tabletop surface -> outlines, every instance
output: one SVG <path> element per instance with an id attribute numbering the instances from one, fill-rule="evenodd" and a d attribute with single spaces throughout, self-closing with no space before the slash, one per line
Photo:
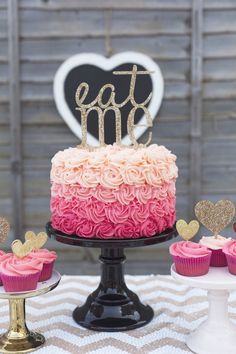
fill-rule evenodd
<path id="1" fill-rule="evenodd" d="M 107 333 L 90 331 L 78 326 L 72 319 L 71 314 L 74 308 L 85 301 L 87 296 L 98 284 L 99 278 L 94 276 L 64 276 L 56 289 L 49 293 L 26 301 L 26 315 L 28 328 L 42 332 L 46 338 L 46 345 L 35 352 L 41 354 L 67 354 L 71 353 L 80 354 L 127 354 L 137 353 L 164 354 L 184 354 L 191 353 L 185 344 L 186 338 L 190 332 L 197 328 L 206 318 L 208 304 L 205 290 L 189 287 L 176 281 L 170 276 L 126 276 L 126 280 L 129 287 L 139 294 L 142 301 L 151 305 L 156 313 L 152 322 L 146 326 L 133 331 L 114 333 Z M 0 300 L 0 323 L 1 333 L 7 330 L 8 324 L 8 305 L 7 300 Z M 236 292 L 232 292 L 230 297 L 229 310 L 231 319 L 236 322 Z"/>

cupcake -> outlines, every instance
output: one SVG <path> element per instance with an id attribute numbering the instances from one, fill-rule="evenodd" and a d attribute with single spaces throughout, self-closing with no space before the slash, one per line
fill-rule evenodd
<path id="1" fill-rule="evenodd" d="M 227 266 L 227 262 L 226 257 L 222 250 L 225 244 L 231 240 L 231 238 L 226 238 L 222 236 L 218 235 L 216 236 L 204 236 L 200 239 L 199 243 L 207 248 L 212 251 L 210 266 L 217 267 L 222 267 Z"/>
<path id="2" fill-rule="evenodd" d="M 1 258 L 5 256 L 6 254 L 4 251 L 0 250 L 0 261 L 1 263 Z M 3 284 L 1 279 L 1 275 L 0 277 L 0 286 L 4 285 Z"/>
<path id="3" fill-rule="evenodd" d="M 0 263 L 0 273 L 4 288 L 6 292 L 15 292 L 30 291 L 36 289 L 39 278 L 43 267 L 43 263 L 38 259 L 27 256 L 21 258 L 12 253 L 10 253 L 5 255 L 2 259 Z"/>
<path id="4" fill-rule="evenodd" d="M 176 272 L 182 275 L 187 276 L 199 276 L 204 275 L 208 273 L 209 269 L 211 254 L 211 250 L 207 249 L 207 247 L 201 245 L 190 241 L 181 241 L 173 243 L 170 247 L 169 251 L 175 264 Z"/>
<path id="5" fill-rule="evenodd" d="M 228 269 L 230 273 L 236 275 L 236 240 L 231 240 L 224 245 L 223 250 L 222 250 L 226 257 L 228 266 Z"/>
<path id="6" fill-rule="evenodd" d="M 43 266 L 41 274 L 39 279 L 40 283 L 41 281 L 45 281 L 51 278 L 54 264 L 57 257 L 56 252 L 54 251 L 50 251 L 46 249 L 34 249 L 29 255 L 30 258 L 36 259 L 43 263 Z"/>

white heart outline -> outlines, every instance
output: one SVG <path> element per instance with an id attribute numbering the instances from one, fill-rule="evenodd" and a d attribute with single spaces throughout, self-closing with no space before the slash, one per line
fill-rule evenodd
<path id="1" fill-rule="evenodd" d="M 152 96 L 148 108 L 153 121 L 155 120 L 156 115 L 160 108 L 162 101 L 164 90 L 164 81 L 163 76 L 159 67 L 151 58 L 144 54 L 136 52 L 130 51 L 119 53 L 107 58 L 101 55 L 93 53 L 85 53 L 73 55 L 61 64 L 56 73 L 54 78 L 53 89 L 54 98 L 58 111 L 68 126 L 74 134 L 76 136 L 81 140 L 82 137 L 81 132 L 81 126 L 74 116 L 69 108 L 65 99 L 64 88 L 64 82 L 69 72 L 76 67 L 81 65 L 88 64 L 101 68 L 105 71 L 109 71 L 122 64 L 129 63 L 139 64 L 148 70 L 154 72 L 150 74 L 152 82 Z M 139 124 L 135 129 L 135 135 L 137 140 L 147 129 L 147 127 L 139 125 L 145 125 L 145 115 L 143 115 L 138 124 Z M 99 145 L 99 141 L 87 131 L 87 141 L 89 145 Z M 122 143 L 125 145 L 131 145 L 131 141 L 128 135 L 127 135 L 122 138 Z"/>

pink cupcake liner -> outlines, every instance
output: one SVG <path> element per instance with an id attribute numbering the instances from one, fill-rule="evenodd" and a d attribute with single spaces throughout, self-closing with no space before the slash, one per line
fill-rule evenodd
<path id="1" fill-rule="evenodd" d="M 236 275 L 236 260 L 235 256 L 229 255 L 230 254 L 225 254 L 226 256 L 228 267 L 229 272 L 234 275 Z"/>
<path id="2" fill-rule="evenodd" d="M 51 278 L 54 265 L 55 261 L 53 261 L 49 263 L 44 263 L 43 266 L 39 280 L 39 282 L 45 281 Z"/>
<path id="3" fill-rule="evenodd" d="M 222 267 L 227 266 L 227 260 L 225 255 L 222 250 L 223 249 L 217 249 L 217 250 L 209 248 L 207 249 L 210 249 L 212 251 L 210 263 L 210 266 L 217 267 Z"/>
<path id="4" fill-rule="evenodd" d="M 4 288 L 6 292 L 18 292 L 35 290 L 37 286 L 37 285 L 41 272 L 37 272 L 37 273 L 26 275 L 16 276 L 12 276 L 1 273 L 1 276 Z"/>
<path id="5" fill-rule="evenodd" d="M 208 273 L 210 264 L 211 254 L 208 255 L 196 258 L 192 257 L 185 258 L 177 256 L 172 256 L 172 258 L 175 264 L 176 272 L 182 275 L 187 276 L 199 276 L 204 275 Z"/>

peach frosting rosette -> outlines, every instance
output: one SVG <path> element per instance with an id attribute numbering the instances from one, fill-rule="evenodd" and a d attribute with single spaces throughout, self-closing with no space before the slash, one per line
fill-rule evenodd
<path id="1" fill-rule="evenodd" d="M 204 246 L 200 245 L 200 244 L 189 241 L 181 241 L 172 244 L 169 249 L 171 255 L 174 262 L 177 273 L 187 276 L 200 276 L 208 273 L 209 269 L 211 254 L 212 252 Z"/>

